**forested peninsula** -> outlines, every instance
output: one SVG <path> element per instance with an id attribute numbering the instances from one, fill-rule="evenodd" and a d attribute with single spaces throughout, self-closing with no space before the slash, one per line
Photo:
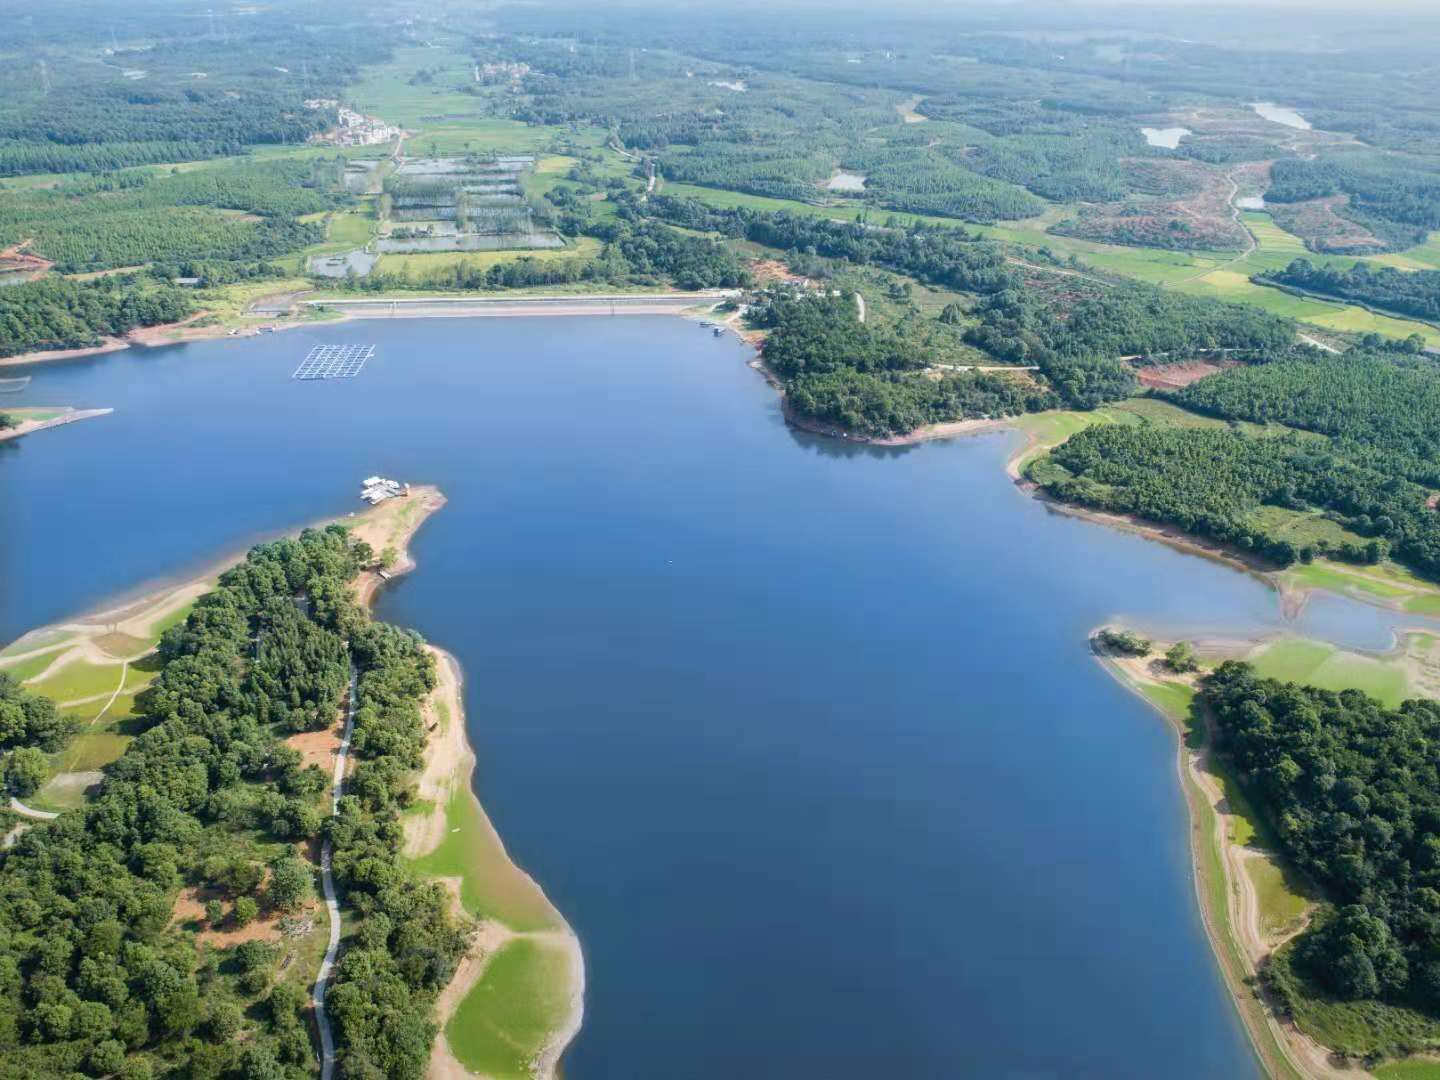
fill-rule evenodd
<path id="1" fill-rule="evenodd" d="M 402 858 L 401 810 L 409 803 L 426 738 L 420 703 L 436 684 L 435 661 L 416 634 L 370 620 L 351 590 L 352 580 L 378 556 L 341 526 L 331 526 L 256 547 L 162 637 L 159 674 L 135 700 L 136 735 L 83 808 L 17 830 L 0 872 L 0 1043 L 5 1075 L 118 1075 L 130 1080 L 162 1075 L 275 1077 L 310 1074 L 315 1058 L 305 1012 L 314 959 L 316 843 L 329 839 L 349 936 L 327 997 L 344 1076 L 421 1077 L 436 1033 L 430 1008 L 467 947 L 468 928 L 442 887 L 424 882 Z M 32 758 L 72 733 L 45 700 L 16 688 L 7 676 L 0 684 L 9 791 L 26 795 L 35 781 Z M 352 753 L 357 759 L 335 817 L 328 817 L 329 776 L 286 741 L 335 726 L 353 676 L 357 696 Z M 181 895 L 206 898 L 198 917 L 179 916 Z M 236 931 L 258 920 L 281 933 L 252 938 Z"/>

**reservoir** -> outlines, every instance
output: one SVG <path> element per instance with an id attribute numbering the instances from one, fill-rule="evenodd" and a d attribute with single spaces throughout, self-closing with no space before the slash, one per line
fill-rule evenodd
<path id="1" fill-rule="evenodd" d="M 866 176 L 861 174 L 844 170 L 837 170 L 833 176 L 826 182 L 826 188 L 831 191 L 852 192 L 860 192 L 865 190 Z"/>
<path id="2" fill-rule="evenodd" d="M 114 414 L 0 445 L 0 480 L 10 512 L 0 545 L 0 640 L 89 608 L 303 522 L 357 510 L 357 482 L 372 473 L 441 486 L 450 502 L 416 537 L 417 569 L 381 594 L 379 616 L 417 629 L 461 660 L 479 794 L 515 859 L 533 873 L 578 932 L 587 960 L 586 1024 L 565 1062 L 568 1080 L 937 1077 L 1245 1078 L 1258 1072 L 1211 955 L 1197 911 L 1172 731 L 1090 658 L 1086 633 L 1119 613 L 1156 627 L 1239 632 L 1283 625 L 1274 595 L 1248 576 L 1145 540 L 1050 512 L 1005 477 L 1012 432 L 909 448 L 868 448 L 793 432 L 741 343 L 671 317 L 361 320 L 262 336 L 34 365 L 32 385 L 6 403 L 114 407 Z M 1387 644 L 1389 615 L 1340 600 L 1311 603 L 1301 628 L 1373 648 Z M 374 357 L 355 379 L 297 383 L 289 375 L 315 344 L 376 345 Z"/>
<path id="3" fill-rule="evenodd" d="M 1168 149 L 1177 149 L 1183 138 L 1191 133 L 1190 129 L 1182 127 L 1156 128 L 1142 127 L 1141 131 L 1149 146 Z"/>
<path id="4" fill-rule="evenodd" d="M 1313 126 L 1294 109 L 1277 105 L 1269 102 L 1253 102 L 1250 107 L 1263 118 L 1296 129 L 1307 130 Z"/>

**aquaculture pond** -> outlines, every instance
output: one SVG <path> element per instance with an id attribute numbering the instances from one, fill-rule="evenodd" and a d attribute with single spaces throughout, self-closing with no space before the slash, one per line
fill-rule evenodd
<path id="1" fill-rule="evenodd" d="M 0 638 L 86 610 L 305 522 L 356 510 L 359 480 L 372 474 L 440 485 L 451 501 L 417 536 L 418 569 L 382 593 L 379 615 L 421 631 L 461 660 L 479 794 L 509 846 L 574 925 L 585 947 L 588 987 L 584 1029 L 566 1059 L 567 1078 L 1107 1077 L 1240 1078 L 1258 1070 L 1202 934 L 1170 729 L 1090 658 L 1086 633 L 1121 612 L 1157 627 L 1240 632 L 1283 625 L 1274 596 L 1259 582 L 1214 563 L 1046 510 L 1005 476 L 1013 432 L 897 450 L 867 448 L 793 432 L 742 343 L 672 317 L 366 321 L 32 366 L 33 383 L 6 403 L 114 407 L 114 414 L 0 445 L 0 482 L 11 510 L 0 547 Z M 1300 629 L 1371 647 L 1388 642 L 1388 617 L 1335 599 L 1309 608 Z M 355 379 L 300 383 L 289 376 L 314 344 L 375 344 L 375 355 Z"/>

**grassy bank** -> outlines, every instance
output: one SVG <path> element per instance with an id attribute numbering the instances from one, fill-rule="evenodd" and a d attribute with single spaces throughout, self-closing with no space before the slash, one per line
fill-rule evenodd
<path id="1" fill-rule="evenodd" d="M 1193 685 L 1152 672 L 1146 665 L 1104 656 L 1100 660 L 1108 672 L 1154 707 L 1173 725 L 1177 735 L 1178 766 L 1190 818 L 1191 845 L 1197 898 L 1206 929 L 1225 981 L 1267 1074 L 1279 1080 L 1299 1080 L 1310 1075 L 1303 1066 L 1304 1052 L 1293 1044 L 1299 1033 L 1284 1029 L 1252 989 L 1256 972 L 1255 951 L 1265 948 L 1263 935 L 1246 934 L 1242 925 L 1241 899 L 1258 891 L 1258 926 L 1282 924 L 1296 908 L 1309 906 L 1304 897 L 1288 888 L 1282 871 L 1269 852 L 1254 846 L 1263 830 L 1232 778 L 1219 768 L 1210 747 L 1210 732 L 1195 706 Z M 1250 861 L 1264 866 L 1265 888 L 1259 891 L 1239 880 L 1237 870 L 1244 873 Z M 1235 854 L 1241 849 L 1251 853 L 1242 860 Z"/>
<path id="2" fill-rule="evenodd" d="M 466 737 L 459 666 L 450 656 L 440 654 L 440 684 L 427 707 L 432 725 L 420 787 L 421 798 L 406 817 L 406 851 L 417 870 L 450 886 L 458 904 L 478 925 L 474 945 L 438 1004 L 444 1031 L 432 1057 L 431 1076 L 479 1075 L 499 1080 L 527 1080 L 552 1076 L 562 1050 L 578 1028 L 583 992 L 583 964 L 577 939 L 537 884 L 511 859 L 470 786 L 475 760 Z"/>

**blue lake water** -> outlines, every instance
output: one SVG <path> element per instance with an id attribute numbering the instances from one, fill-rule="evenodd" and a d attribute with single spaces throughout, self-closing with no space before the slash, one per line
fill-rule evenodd
<path id="1" fill-rule="evenodd" d="M 11 511 L 0 544 L 0 640 L 198 566 L 264 535 L 356 508 L 357 481 L 373 473 L 440 485 L 451 501 L 416 537 L 417 571 L 381 594 L 379 616 L 417 628 L 462 661 L 479 794 L 515 857 L 535 875 L 579 933 L 587 958 L 586 1026 L 567 1058 L 568 1080 L 940 1077 L 1153 1077 L 1238 1078 L 1258 1073 L 1211 956 L 1195 904 L 1172 732 L 1090 659 L 1086 632 L 1114 615 L 1199 633 L 1284 627 L 1274 595 L 1258 582 L 1214 563 L 1048 511 L 1005 477 L 1011 434 L 881 451 L 792 432 L 741 345 L 674 318 L 613 318 L 372 321 L 34 366 L 32 386 L 5 403 L 115 407 L 114 415 L 0 445 L 0 488 Z M 1342 600 L 1310 605 L 1298 628 L 1370 648 L 1388 644 L 1391 616 Z M 376 356 L 356 380 L 296 383 L 288 375 L 318 342 L 377 344 Z"/>

